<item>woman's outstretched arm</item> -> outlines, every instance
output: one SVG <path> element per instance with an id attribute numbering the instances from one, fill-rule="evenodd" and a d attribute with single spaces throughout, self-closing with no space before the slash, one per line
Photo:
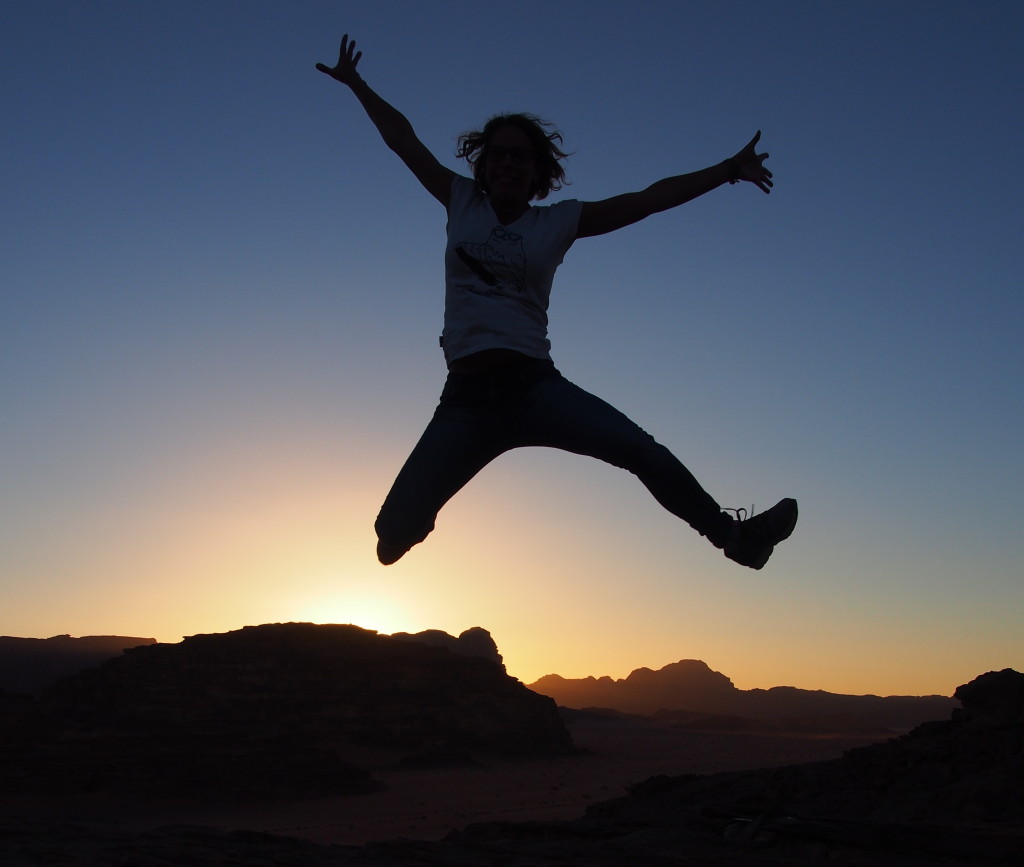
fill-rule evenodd
<path id="1" fill-rule="evenodd" d="M 644 190 L 617 196 L 600 201 L 583 203 L 576 238 L 604 234 L 639 221 L 653 214 L 681 205 L 710 191 L 727 182 L 747 181 L 753 183 L 767 194 L 773 185 L 771 172 L 762 165 L 768 153 L 756 154 L 755 148 L 761 134 L 759 130 L 749 143 L 733 157 L 719 164 L 691 173 L 660 180 Z"/>
<path id="2" fill-rule="evenodd" d="M 397 154 L 431 195 L 447 207 L 454 173 L 442 165 L 418 138 L 411 124 L 404 115 L 388 103 L 369 87 L 357 72 L 357 66 L 362 55 L 362 51 L 356 51 L 356 43 L 345 34 L 342 38 L 339 59 L 333 68 L 321 63 L 316 64 L 317 69 L 349 87 L 358 99 L 390 149 Z"/>

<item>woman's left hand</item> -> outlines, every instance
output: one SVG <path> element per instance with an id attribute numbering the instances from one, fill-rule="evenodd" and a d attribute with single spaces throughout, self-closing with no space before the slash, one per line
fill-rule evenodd
<path id="1" fill-rule="evenodd" d="M 769 157 L 768 153 L 755 153 L 755 147 L 761 136 L 759 129 L 749 143 L 737 153 L 733 160 L 738 171 L 738 179 L 754 183 L 766 194 L 770 193 L 773 185 L 772 178 L 772 172 L 764 167 L 763 162 Z"/>

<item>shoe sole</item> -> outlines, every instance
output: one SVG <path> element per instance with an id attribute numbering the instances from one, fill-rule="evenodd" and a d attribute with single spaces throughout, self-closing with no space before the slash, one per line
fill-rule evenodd
<path id="1" fill-rule="evenodd" d="M 787 498 L 781 502 L 792 501 L 792 519 L 784 533 L 775 544 L 776 544 L 789 538 L 795 528 L 798 518 L 798 505 L 796 500 L 791 498 Z"/>
<path id="2" fill-rule="evenodd" d="M 798 519 L 798 506 L 796 501 L 791 498 L 787 498 L 781 502 L 792 501 L 792 519 L 786 527 L 783 534 L 768 548 L 764 555 L 763 559 L 760 559 L 757 565 L 751 567 L 760 570 L 767 562 L 774 551 L 774 547 L 784 540 L 788 539 L 794 530 Z"/>

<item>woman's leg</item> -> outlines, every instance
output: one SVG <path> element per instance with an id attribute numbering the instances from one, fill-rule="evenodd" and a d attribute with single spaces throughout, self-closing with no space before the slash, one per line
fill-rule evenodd
<path id="1" fill-rule="evenodd" d="M 683 464 L 667 449 L 617 409 L 557 374 L 541 381 L 533 389 L 515 430 L 515 446 L 547 446 L 593 457 L 627 470 L 636 475 L 661 505 L 721 548 L 726 542 L 733 522 Z"/>
<path id="2" fill-rule="evenodd" d="M 479 388 L 474 383 L 450 376 L 435 414 L 400 471 L 374 523 L 378 539 L 378 559 L 386 565 L 396 562 L 412 547 L 425 539 L 434 528 L 437 514 L 446 502 L 503 450 L 495 444 L 493 427 L 479 405 Z"/>
<path id="3" fill-rule="evenodd" d="M 790 536 L 798 519 L 797 501 L 791 498 L 784 499 L 765 512 L 739 520 L 725 514 L 693 476 L 672 454 L 619 411 L 556 374 L 540 383 L 532 390 L 527 407 L 516 427 L 516 445 L 545 445 L 595 457 L 633 472 L 666 509 L 684 520 L 737 563 L 755 569 L 763 568 L 777 544 Z"/>

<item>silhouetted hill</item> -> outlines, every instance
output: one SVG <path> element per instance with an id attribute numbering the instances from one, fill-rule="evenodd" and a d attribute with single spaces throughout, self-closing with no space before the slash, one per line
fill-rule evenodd
<path id="1" fill-rule="evenodd" d="M 596 805 L 575 821 L 476 824 L 437 843 L 399 840 L 360 847 L 323 845 L 266 834 L 174 827 L 134 834 L 106 825 L 0 819 L 0 855 L 13 867 L 73 863 L 81 867 L 98 867 L 112 863 L 189 863 L 191 867 L 271 863 L 281 867 L 400 867 L 404 865 L 521 865 L 564 864 L 609 867 L 628 865 L 714 865 L 721 867 L 807 867 L 811 865 L 903 867 L 1007 867 L 1019 865 L 1024 839 L 1024 675 L 1009 669 L 985 674 L 955 691 L 963 706 L 947 721 L 931 722 L 887 743 L 853 750 L 839 760 L 749 772 L 653 778 L 634 787 L 628 796 Z"/>
<path id="2" fill-rule="evenodd" d="M 738 690 L 727 676 L 710 669 L 702 660 L 683 660 L 654 671 L 646 667 L 635 670 L 624 679 L 598 678 L 566 679 L 556 674 L 546 675 L 528 686 L 536 692 L 552 697 L 560 705 L 571 708 L 604 707 L 628 713 L 678 717 L 682 724 L 750 727 L 752 722 L 769 723 L 774 727 L 787 727 L 805 730 L 816 726 L 824 730 L 875 730 L 906 731 L 922 722 L 947 717 L 956 704 L 952 698 L 937 696 L 853 696 L 781 686 L 768 689 Z"/>
<path id="3" fill-rule="evenodd" d="M 485 656 L 462 654 L 411 637 L 393 638 L 351 626 L 274 623 L 223 634 L 192 636 L 177 644 L 155 644 L 129 649 L 121 656 L 52 684 L 36 702 L 9 696 L 0 705 L 0 783 L 7 792 L 120 792 L 217 795 L 244 798 L 302 797 L 369 790 L 374 785 L 366 766 L 385 751 L 390 762 L 470 761 L 476 752 L 509 755 L 553 755 L 575 749 L 552 700 L 528 690 L 488 654 L 489 634 L 474 630 L 462 647 L 483 650 Z"/>
<path id="4" fill-rule="evenodd" d="M 43 639 L 0 636 L 0 692 L 36 694 L 59 679 L 100 664 L 121 654 L 124 650 L 142 645 L 157 643 L 156 639 L 113 636 L 89 636 L 74 638 L 66 634 Z M 427 630 L 413 634 L 401 632 L 392 634 L 391 638 L 444 647 L 456 654 L 485 658 L 503 666 L 503 660 L 491 635 L 480 627 L 474 627 L 455 637 L 440 630 Z"/>
<path id="5" fill-rule="evenodd" d="M 55 681 L 87 668 L 97 666 L 108 659 L 119 655 L 127 648 L 156 643 L 156 639 L 113 636 L 90 636 L 74 638 L 69 635 L 60 635 L 45 639 L 0 636 L 0 692 L 36 694 Z"/>

